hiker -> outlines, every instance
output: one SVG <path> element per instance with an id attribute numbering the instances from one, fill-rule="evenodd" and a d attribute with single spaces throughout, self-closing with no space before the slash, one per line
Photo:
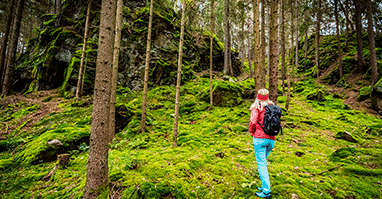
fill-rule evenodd
<path id="1" fill-rule="evenodd" d="M 255 102 L 250 106 L 251 114 L 249 127 L 255 127 L 255 129 L 249 131 L 252 132 L 254 149 L 258 170 L 262 186 L 257 188 L 261 192 L 255 192 L 256 196 L 263 198 L 271 198 L 271 189 L 269 176 L 267 166 L 267 159 L 270 153 L 275 145 L 275 136 L 270 136 L 264 133 L 264 131 L 260 125 L 264 125 L 263 124 L 265 109 L 264 107 L 267 105 L 273 105 L 274 103 L 269 100 L 269 91 L 266 89 L 259 89 Z"/>

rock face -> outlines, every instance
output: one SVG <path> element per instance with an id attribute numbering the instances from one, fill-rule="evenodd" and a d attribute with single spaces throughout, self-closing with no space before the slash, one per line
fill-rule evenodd
<path id="1" fill-rule="evenodd" d="M 335 136 L 335 138 L 340 139 L 342 139 L 350 142 L 357 143 L 359 142 L 359 138 L 358 138 L 355 136 L 354 136 L 348 132 L 344 131 L 345 132 L 338 132 Z"/>
<path id="2" fill-rule="evenodd" d="M 373 108 L 379 112 L 379 114 L 382 114 L 382 77 L 375 85 L 372 92 L 372 104 Z"/>
<path id="3" fill-rule="evenodd" d="M 76 87 L 81 56 L 87 4 L 78 0 L 74 0 L 68 6 L 68 0 L 64 4 L 61 15 L 44 15 L 43 22 L 40 26 L 38 37 L 31 40 L 27 51 L 20 57 L 15 75 L 15 91 L 20 92 L 51 89 L 61 87 L 63 91 L 75 91 Z M 146 6 L 146 1 L 140 0 L 126 1 L 123 13 L 123 24 L 119 68 L 118 85 L 131 88 L 142 87 L 145 62 L 147 38 L 147 32 L 149 17 L 149 10 Z M 180 16 L 171 8 L 159 8 L 160 12 L 154 12 L 153 20 L 152 41 L 149 80 L 152 85 L 175 85 L 176 79 L 180 25 Z M 209 36 L 192 30 L 186 27 L 184 40 L 182 74 L 182 82 L 187 81 L 195 77 L 194 73 L 209 69 L 209 51 L 210 41 Z M 86 71 L 84 91 L 88 93 L 92 92 L 94 81 L 98 43 L 99 21 L 97 13 L 101 0 L 96 3 L 92 4 L 90 26 L 86 57 Z M 214 71 L 222 72 L 224 61 L 224 48 L 215 36 L 213 53 Z M 238 52 L 232 50 L 233 77 L 242 74 Z"/>

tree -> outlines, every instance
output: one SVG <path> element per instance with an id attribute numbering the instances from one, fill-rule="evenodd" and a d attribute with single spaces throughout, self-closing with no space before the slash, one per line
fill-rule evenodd
<path id="1" fill-rule="evenodd" d="M 285 12 L 284 14 L 285 6 L 285 0 L 281 0 L 281 23 L 280 21 L 281 29 L 281 75 L 283 91 L 283 97 L 285 94 L 285 84 L 284 82 L 286 78 L 285 75 L 285 24 L 284 26 L 285 20 Z"/>
<path id="2" fill-rule="evenodd" d="M 260 22 L 259 17 L 260 19 L 259 6 L 259 0 L 253 0 L 253 4 L 254 24 L 254 60 L 255 84 L 255 92 L 256 92 L 262 88 L 261 86 L 260 67 L 261 63 L 260 62 L 260 53 L 261 49 L 260 30 Z"/>
<path id="3" fill-rule="evenodd" d="M 229 0 L 225 0 L 225 9 L 224 14 L 225 12 L 224 23 L 224 28 L 225 40 L 224 38 L 225 43 L 224 60 L 224 75 L 226 75 L 228 74 L 229 66 L 229 49 L 230 51 L 229 44 Z"/>
<path id="4" fill-rule="evenodd" d="M 319 70 L 320 63 L 319 54 L 319 48 L 320 36 L 320 32 L 321 14 L 321 0 L 317 0 L 317 5 L 316 22 L 316 28 L 315 45 L 315 58 L 317 74 L 317 76 L 318 78 L 320 73 Z"/>
<path id="5" fill-rule="evenodd" d="M 339 27 L 338 10 L 338 0 L 336 0 L 334 1 L 335 5 L 335 14 L 336 24 L 337 40 L 337 44 L 338 58 L 340 78 L 344 77 L 343 76 L 343 72 L 342 59 L 342 53 L 340 37 Z"/>
<path id="6" fill-rule="evenodd" d="M 115 0 L 102 0 L 99 33 L 99 37 L 97 57 L 95 82 L 94 91 L 94 97 L 92 113 L 92 120 L 89 150 L 89 157 L 87 167 L 87 171 L 86 182 L 84 190 L 84 198 L 91 198 L 102 197 L 101 194 L 108 193 L 108 149 L 109 127 L 109 121 L 110 117 L 105 117 L 105 113 L 110 114 L 110 101 L 112 68 L 113 60 L 114 37 L 116 14 L 116 4 Z"/>
<path id="7" fill-rule="evenodd" d="M 265 59 L 266 51 L 265 28 L 265 0 L 261 0 L 261 29 L 260 33 L 261 37 L 261 44 L 260 53 L 259 70 L 259 77 L 260 75 L 259 82 L 259 87 L 261 88 L 265 88 L 266 83 L 265 82 Z"/>
<path id="8" fill-rule="evenodd" d="M 183 0 L 182 12 L 181 25 L 180 41 L 179 46 L 178 66 L 177 76 L 176 93 L 175 106 L 174 123 L 174 127 L 173 129 L 174 133 L 173 138 L 173 142 L 172 146 L 175 147 L 177 146 L 178 125 L 179 109 L 180 88 L 181 78 L 182 62 L 183 50 L 182 52 L 183 47 L 184 33 L 184 28 L 186 0 Z"/>
<path id="9" fill-rule="evenodd" d="M 357 36 L 357 44 L 358 62 L 358 68 L 360 69 L 362 68 L 364 64 L 363 54 L 363 50 L 362 33 L 362 11 L 363 7 L 360 1 L 361 0 L 354 0 L 355 12 L 355 20 Z"/>
<path id="10" fill-rule="evenodd" d="M 149 22 L 147 40 L 146 57 L 145 64 L 144 83 L 143 98 L 142 109 L 141 128 L 141 132 L 144 132 L 146 128 L 146 117 L 147 99 L 148 81 L 148 77 L 150 56 L 151 40 L 152 23 L 153 11 L 153 0 L 151 0 L 150 3 L 150 7 Z"/>
<path id="11" fill-rule="evenodd" d="M 15 21 L 13 25 L 12 32 L 13 37 L 10 44 L 7 65 L 5 71 L 3 86 L 2 91 L 2 95 L 8 95 L 11 93 L 12 87 L 13 81 L 12 83 L 13 77 L 14 65 L 16 58 L 17 47 L 19 39 L 20 34 L 20 30 L 22 18 L 23 10 L 24 10 L 25 0 L 19 0 L 16 8 L 16 12 Z"/>
<path id="12" fill-rule="evenodd" d="M 366 0 L 367 10 L 368 30 L 369 39 L 370 53 L 371 71 L 372 75 L 371 84 L 372 89 L 377 82 L 378 80 L 378 74 L 377 61 L 375 45 L 374 32 L 373 20 L 372 13 L 372 5 L 371 0 Z"/>
<path id="13" fill-rule="evenodd" d="M 270 100 L 271 100 L 275 103 L 277 103 L 278 86 L 278 36 L 278 25 L 277 21 L 278 17 L 278 0 L 271 0 L 270 21 L 270 50 L 269 48 L 270 58 L 269 63 L 270 65 L 269 70 L 270 68 L 269 79 L 269 94 Z"/>
<path id="14" fill-rule="evenodd" d="M 83 47 L 81 57 L 79 72 L 77 84 L 76 97 L 76 99 L 79 99 L 81 97 L 82 93 L 82 87 L 83 81 L 82 83 L 82 78 L 84 67 L 84 63 L 86 50 L 88 33 L 89 26 L 89 22 L 91 5 L 91 0 L 89 0 L 88 4 L 87 13 L 85 24 L 85 29 L 84 36 Z"/>
<path id="15" fill-rule="evenodd" d="M 3 74 L 5 67 L 5 56 L 9 38 L 10 38 L 9 34 L 11 26 L 12 19 L 13 15 L 12 14 L 14 9 L 15 1 L 16 0 L 11 0 L 7 11 L 7 19 L 4 33 L 2 37 L 2 46 L 0 54 L 0 86 L 2 86 L 3 80 Z"/>
<path id="16" fill-rule="evenodd" d="M 114 46 L 113 59 L 113 68 L 112 73 L 111 90 L 110 111 L 109 132 L 110 130 L 109 142 L 111 142 L 114 137 L 115 133 L 115 120 L 116 98 L 116 92 L 118 76 L 118 72 L 119 58 L 121 42 L 121 32 L 123 25 L 122 26 L 122 21 L 123 15 L 122 17 L 123 5 L 123 0 L 118 0 L 117 3 L 116 19 L 115 34 Z"/>
<path id="17" fill-rule="evenodd" d="M 214 25 L 215 21 L 214 20 L 214 0 L 212 0 L 211 3 L 211 27 L 210 44 L 210 78 L 210 109 L 212 109 L 213 105 L 213 89 L 212 78 L 213 60 L 213 43 Z"/>

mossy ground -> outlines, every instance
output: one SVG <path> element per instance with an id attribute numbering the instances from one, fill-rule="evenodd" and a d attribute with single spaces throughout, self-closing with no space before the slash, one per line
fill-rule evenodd
<path id="1" fill-rule="evenodd" d="M 215 106 L 210 112 L 208 100 L 203 99 L 205 92 L 209 90 L 208 79 L 198 77 L 182 86 L 180 109 L 178 147 L 172 148 L 175 87 L 163 86 L 151 89 L 148 94 L 147 132 L 139 134 L 142 96 L 141 92 L 118 88 L 117 104 L 126 106 L 129 111 L 125 115 L 131 119 L 125 129 L 118 133 L 110 146 L 109 159 L 109 173 L 111 194 L 125 198 L 255 198 L 256 187 L 261 185 L 257 171 L 251 137 L 247 132 L 251 101 L 241 99 L 236 103 L 225 106 Z M 296 92 L 292 98 L 290 111 L 283 113 L 284 134 L 276 138 L 276 145 L 268 160 L 268 165 L 274 198 L 290 198 L 294 192 L 301 198 L 379 198 L 382 194 L 381 142 L 382 128 L 380 119 L 363 112 L 352 110 L 339 99 L 332 96 L 325 86 L 320 86 L 323 101 L 314 101 L 307 99 L 308 95 L 318 90 L 313 79 L 306 79 L 302 82 L 296 82 Z M 0 154 L 0 195 L 4 198 L 81 198 L 86 179 L 87 143 L 71 141 L 90 132 L 91 118 L 91 98 L 76 102 L 72 99 L 63 101 L 59 104 L 63 111 L 53 113 L 34 125 L 28 134 L 15 138 L 9 135 L 7 139 L 2 141 L 7 144 Z M 52 149 L 42 149 L 38 144 L 31 146 L 36 142 L 46 142 L 54 137 L 59 138 L 66 144 L 74 146 L 65 151 L 71 155 L 69 164 L 66 169 L 58 168 L 48 181 L 42 180 L 55 166 L 55 162 L 45 162 L 35 151 L 45 152 Z M 213 86 L 235 91 L 249 89 L 253 80 L 226 84 L 216 80 Z M 2 119 L 8 124 L 17 119 L 16 115 L 23 115 L 25 110 L 29 110 L 28 114 L 33 114 L 33 109 L 24 108 L 12 114 L 8 113 L 12 105 L 0 107 L 2 112 L 7 113 Z M 358 144 L 334 138 L 337 132 L 346 131 L 355 135 L 361 140 Z M 279 104 L 281 108 L 285 106 L 286 97 L 279 96 Z M 333 170 L 319 174 L 319 173 L 334 168 Z"/>

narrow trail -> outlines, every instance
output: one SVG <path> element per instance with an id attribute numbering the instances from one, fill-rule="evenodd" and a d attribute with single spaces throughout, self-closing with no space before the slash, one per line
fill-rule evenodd
<path id="1" fill-rule="evenodd" d="M 10 124 L 6 124 L 5 128 L 0 130 L 0 137 L 4 137 L 1 135 L 6 135 L 11 133 L 19 127 L 23 123 L 27 122 L 19 131 L 23 130 L 28 132 L 33 125 L 38 122 L 44 117 L 54 112 L 58 112 L 62 109 L 57 106 L 64 100 L 64 99 L 57 94 L 57 90 L 51 90 L 47 91 L 39 91 L 24 95 L 22 94 L 11 95 L 0 100 L 0 106 L 9 104 L 13 104 L 15 107 L 15 111 L 19 111 L 22 110 L 22 107 L 18 107 L 19 102 L 24 102 L 28 104 L 28 106 L 33 104 L 37 104 L 41 107 L 32 114 L 29 114 L 25 116 L 20 117 L 15 123 Z M 52 101 L 43 102 L 43 100 L 52 95 Z"/>

